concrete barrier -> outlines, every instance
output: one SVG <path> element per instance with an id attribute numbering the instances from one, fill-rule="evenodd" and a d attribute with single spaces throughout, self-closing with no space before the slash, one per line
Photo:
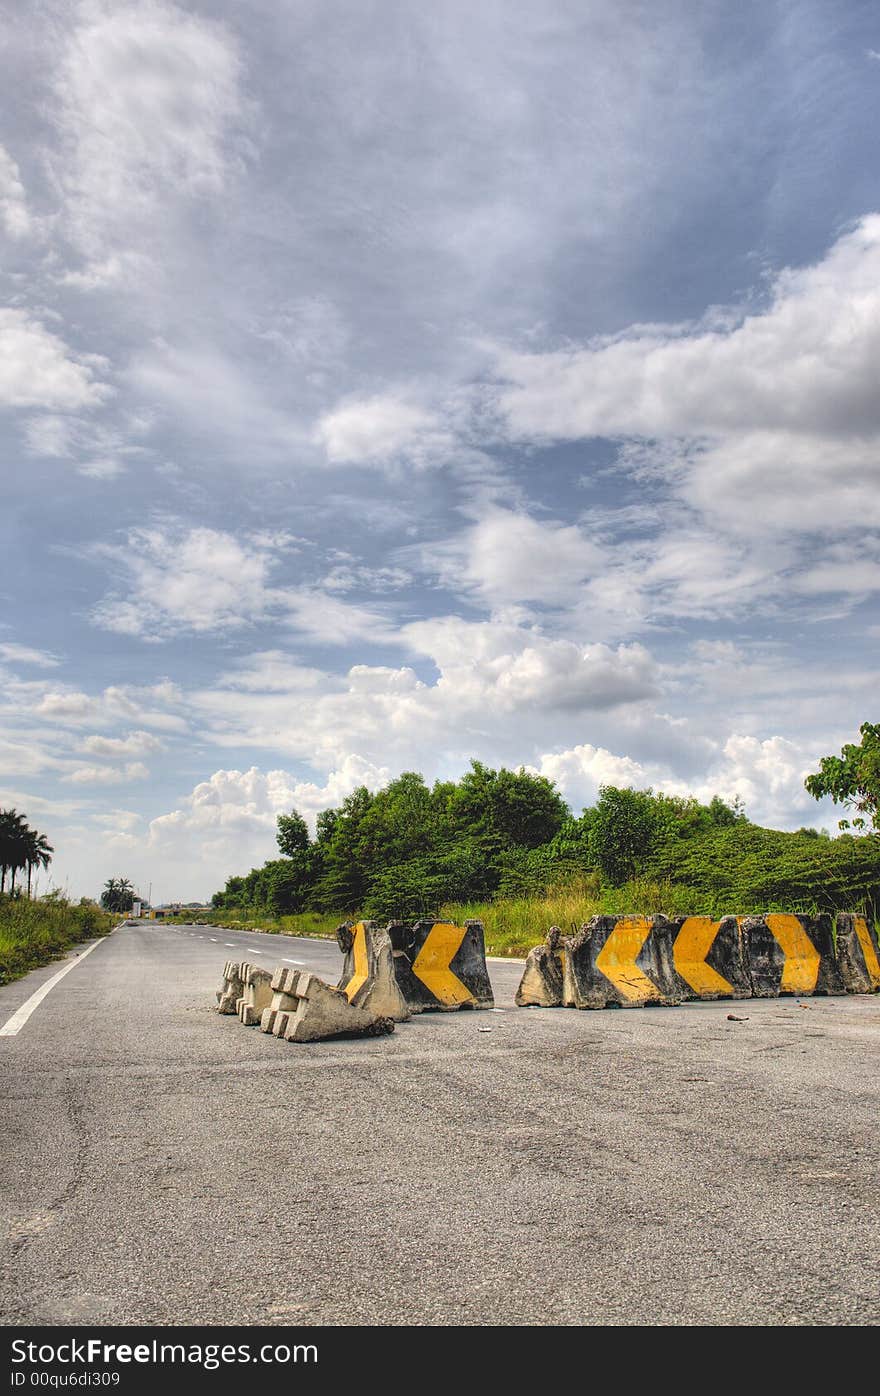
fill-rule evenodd
<path id="1" fill-rule="evenodd" d="M 770 913 L 763 916 L 743 917 L 741 922 L 752 995 L 759 998 L 785 995 L 840 994 L 846 992 L 835 954 L 832 919 L 826 914 L 816 916 Z"/>
<path id="2" fill-rule="evenodd" d="M 467 920 L 463 926 L 435 920 L 421 920 L 411 925 L 398 922 L 391 923 L 387 929 L 394 953 L 394 966 L 396 978 L 410 1012 L 449 1011 L 461 1008 L 487 1009 L 494 1006 L 494 998 L 486 964 L 483 926 L 479 920 Z"/>
<path id="3" fill-rule="evenodd" d="M 375 921 L 361 921 L 356 924 L 345 923 L 336 930 L 337 941 L 345 956 L 342 976 L 337 987 L 343 991 L 351 1004 L 398 1022 L 407 1021 L 411 1015 L 396 977 L 392 941 L 388 929 L 382 928 Z"/>
<path id="4" fill-rule="evenodd" d="M 272 973 L 251 964 L 241 963 L 242 993 L 236 1004 L 239 1020 L 246 1026 L 252 1026 L 260 1023 L 263 1011 L 270 1003 L 272 995 Z"/>
<path id="5" fill-rule="evenodd" d="M 241 975 L 241 966 L 235 962 L 227 961 L 224 968 L 224 980 L 221 989 L 217 991 L 217 1011 L 222 1014 L 231 1015 L 237 1013 L 237 1003 L 243 992 L 243 987 Z"/>
<path id="6" fill-rule="evenodd" d="M 559 927 L 553 925 L 548 932 L 544 942 L 530 950 L 527 957 L 524 972 L 515 996 L 517 1006 L 559 1007 L 563 1002 L 565 952 L 560 944 L 562 934 Z"/>
<path id="7" fill-rule="evenodd" d="M 295 1011 L 298 1003 L 295 991 L 299 971 L 278 966 L 272 974 L 270 984 L 272 995 L 269 1005 L 263 1008 L 260 1019 L 260 1027 L 262 1032 L 283 1035 L 283 1026 L 280 1033 L 276 1032 L 276 1025 L 281 1015 L 287 1016 L 291 1011 Z"/>
<path id="8" fill-rule="evenodd" d="M 847 913 L 839 913 L 836 919 L 836 958 L 841 977 L 847 992 L 861 994 L 880 991 L 880 948 L 875 930 L 864 917 Z"/>
<path id="9" fill-rule="evenodd" d="M 710 1000 L 751 996 L 751 984 L 746 963 L 744 943 L 738 917 L 726 916 L 717 919 L 695 916 L 676 919 L 672 951 L 673 970 L 678 979 L 681 997 L 686 1000 Z"/>
<path id="10" fill-rule="evenodd" d="M 598 916 L 592 918 L 575 935 L 564 938 L 565 963 L 563 987 L 563 1004 L 579 1008 L 630 1007 L 650 1005 L 673 1006 L 681 1002 L 680 982 L 674 971 L 672 953 L 675 924 L 662 916 Z"/>
<path id="11" fill-rule="evenodd" d="M 287 971 L 284 993 L 290 998 L 293 1007 L 276 1010 L 271 1029 L 275 1035 L 296 1042 L 316 1041 L 331 1037 L 346 1036 L 385 1035 L 394 1032 L 395 1024 L 392 1018 L 352 1004 L 342 990 L 328 985 L 317 976 L 306 971 Z"/>

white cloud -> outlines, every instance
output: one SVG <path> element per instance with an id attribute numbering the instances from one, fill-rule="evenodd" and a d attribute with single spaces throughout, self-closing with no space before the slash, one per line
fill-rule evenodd
<path id="1" fill-rule="evenodd" d="M 149 777 L 149 769 L 142 762 L 131 762 L 120 768 L 101 766 L 83 766 L 77 767 L 61 778 L 64 782 L 79 785 L 101 785 L 122 784 L 132 781 L 140 781 Z"/>
<path id="2" fill-rule="evenodd" d="M 33 705 L 34 716 L 73 726 L 105 724 L 134 723 L 170 732 L 186 730 L 186 720 L 178 713 L 167 709 L 181 707 L 181 695 L 174 685 L 166 680 L 153 685 L 112 685 L 95 695 L 67 688 L 48 689 L 41 693 Z"/>
<path id="3" fill-rule="evenodd" d="M 0 309 L 0 406 L 73 410 L 97 405 L 108 396 L 110 389 L 96 380 L 91 365 L 75 355 L 61 338 L 23 309 Z"/>
<path id="4" fill-rule="evenodd" d="M 247 546 L 228 533 L 204 527 L 186 530 L 147 528 L 133 530 L 126 547 L 103 545 L 95 552 L 111 558 L 130 579 L 129 597 L 108 596 L 93 609 L 94 623 L 120 634 L 161 638 L 187 631 L 204 633 L 238 627 L 264 618 L 276 597 L 267 584 L 273 557 L 260 545 Z"/>
<path id="5" fill-rule="evenodd" d="M 0 658 L 11 663 L 26 664 L 41 668 L 53 668 L 58 666 L 60 662 L 57 657 L 45 651 L 26 646 L 15 642 L 0 642 Z"/>
<path id="6" fill-rule="evenodd" d="M 93 815 L 94 822 L 105 827 L 113 833 L 131 834 L 142 821 L 142 816 L 136 812 L 119 809 L 113 809 L 106 813 Z"/>
<path id="7" fill-rule="evenodd" d="M 630 757 L 615 755 L 606 749 L 585 743 L 562 752 L 543 754 L 537 767 L 538 773 L 554 781 L 576 815 L 582 807 L 595 803 L 599 788 L 603 784 L 625 787 L 644 788 L 651 783 L 644 766 Z"/>
<path id="8" fill-rule="evenodd" d="M 491 607 L 502 607 L 521 602 L 536 602 L 571 605 L 576 601 L 578 588 L 603 565 L 604 553 L 578 526 L 536 519 L 525 513 L 491 505 L 476 522 L 457 534 L 453 539 L 421 549 L 424 564 L 435 567 L 446 586 L 459 593 L 473 593 Z"/>
<path id="9" fill-rule="evenodd" d="M 434 414 L 417 405 L 388 394 L 341 404 L 319 420 L 315 430 L 315 440 L 323 446 L 330 463 L 381 464 L 401 455 L 407 455 L 416 463 L 423 462 L 426 451 L 437 446 L 438 421 Z M 443 441 L 450 441 L 449 437 L 443 434 Z"/>
<path id="10" fill-rule="evenodd" d="M 134 731 L 124 738 L 107 737 L 95 734 L 85 738 L 81 745 L 82 750 L 96 757 L 117 758 L 127 756 L 139 756 L 164 751 L 164 743 L 148 731 Z"/>
<path id="11" fill-rule="evenodd" d="M 17 239 L 25 238 L 33 232 L 33 222 L 28 210 L 25 188 L 21 181 L 18 165 L 5 148 L 0 144 L 0 224 L 10 238 Z"/>
<path id="12" fill-rule="evenodd" d="M 125 263 L 108 249 L 108 240 L 118 239 L 128 249 L 135 239 L 148 247 L 157 222 L 179 198 L 218 194 L 226 183 L 232 160 L 228 143 L 229 130 L 241 116 L 240 65 L 230 34 L 220 25 L 171 4 L 142 0 L 136 5 L 110 5 L 90 0 L 77 6 L 78 23 L 70 35 L 55 77 L 56 117 L 63 153 L 58 172 L 67 200 L 67 226 L 72 237 L 94 263 L 86 272 L 94 282 L 99 266 L 110 276 Z"/>
<path id="13" fill-rule="evenodd" d="M 497 407 L 511 435 L 535 441 L 592 437 L 643 438 L 654 443 L 641 461 L 622 455 L 623 466 L 651 464 L 700 515 L 741 534 L 862 527 L 880 522 L 880 382 L 880 215 L 873 214 L 838 239 L 820 263 L 778 274 L 767 309 L 696 326 L 635 326 L 621 336 L 599 338 L 582 348 L 546 353 L 499 352 Z"/>

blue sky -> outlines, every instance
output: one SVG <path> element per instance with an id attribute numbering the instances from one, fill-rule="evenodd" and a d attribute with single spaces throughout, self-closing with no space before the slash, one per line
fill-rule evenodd
<path id="1" fill-rule="evenodd" d="M 475 757 L 547 773 L 578 812 L 605 782 L 743 799 L 751 818 L 783 828 L 836 823 L 837 812 L 806 797 L 802 777 L 875 715 L 880 498 L 880 22 L 873 4 L 821 3 L 457 2 L 49 3 L 13 14 L 3 50 L 0 138 L 0 427 L 3 459 L 0 792 L 56 845 L 52 879 L 78 897 L 126 875 L 157 899 L 199 899 L 273 853 L 275 816 L 294 805 L 310 818 L 363 782 L 375 788 L 405 768 L 454 777 Z"/>

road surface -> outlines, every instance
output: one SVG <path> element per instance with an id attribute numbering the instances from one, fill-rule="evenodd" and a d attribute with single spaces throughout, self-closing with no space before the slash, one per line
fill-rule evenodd
<path id="1" fill-rule="evenodd" d="M 880 1091 L 880 997 L 789 999 L 598 1012 L 513 1008 L 520 964 L 490 963 L 499 1012 L 422 1015 L 385 1038 L 291 1045 L 211 1011 L 226 958 L 305 965 L 335 983 L 342 962 L 335 943 L 147 922 L 118 930 L 55 984 L 15 1035 L 0 1037 L 3 1094 L 0 1319 L 5 1324 L 217 1324 L 876 1325 L 880 1311 L 877 1126 Z M 59 968 L 56 963 L 0 990 L 0 1029 Z"/>

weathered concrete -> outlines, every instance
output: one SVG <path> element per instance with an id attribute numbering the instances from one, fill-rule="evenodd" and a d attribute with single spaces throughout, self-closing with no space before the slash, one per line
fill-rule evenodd
<path id="1" fill-rule="evenodd" d="M 560 947 L 561 929 L 553 925 L 548 932 L 544 942 L 531 950 L 527 957 L 523 975 L 515 996 L 517 1006 L 559 1007 L 563 1002 L 564 962 L 565 952 Z"/>
<path id="2" fill-rule="evenodd" d="M 237 1003 L 237 1011 L 240 1021 L 247 1026 L 259 1024 L 263 1011 L 270 1003 L 272 995 L 271 983 L 273 975 L 268 971 L 254 965 L 242 963 L 241 968 L 242 994 Z"/>
<path id="3" fill-rule="evenodd" d="M 880 949 L 876 934 L 865 918 L 847 913 L 839 913 L 836 919 L 836 957 L 842 980 L 848 992 L 860 994 L 880 991 Z"/>
<path id="4" fill-rule="evenodd" d="M 337 987 L 342 990 L 353 1005 L 398 1022 L 409 1020 L 410 1012 L 396 977 L 391 937 L 388 930 L 380 927 L 377 922 L 366 920 L 355 924 L 345 923 L 337 929 L 336 937 L 345 957 L 342 976 Z"/>
<path id="5" fill-rule="evenodd" d="M 272 973 L 271 982 L 272 997 L 269 1006 L 264 1008 L 261 1015 L 260 1026 L 263 1032 L 283 1035 L 283 1026 L 278 1032 L 275 1027 L 280 1017 L 284 1016 L 285 1022 L 290 1011 L 295 1011 L 298 1001 L 295 994 L 295 990 L 298 974 L 296 970 L 279 967 Z"/>
<path id="6" fill-rule="evenodd" d="M 634 916 L 595 916 L 574 935 L 563 939 L 565 954 L 563 1003 L 577 1008 L 632 1007 L 649 1004 L 672 1006 L 681 1002 L 680 980 L 674 971 L 672 953 L 675 924 L 659 914 L 650 918 Z"/>
<path id="7" fill-rule="evenodd" d="M 462 1008 L 488 1009 L 494 1006 L 494 999 L 486 965 L 483 925 L 479 920 L 467 920 L 462 927 L 452 923 L 425 919 L 408 926 L 399 922 L 390 923 L 388 930 L 394 953 L 395 974 L 409 1010 L 413 1013 L 428 1011 L 450 1011 Z"/>
<path id="8" fill-rule="evenodd" d="M 743 938 L 738 917 L 729 915 L 716 920 L 708 917 L 689 917 L 676 919 L 672 950 L 673 969 L 677 978 L 682 999 L 714 1000 L 728 998 L 749 998 L 752 993 Z"/>
<path id="9" fill-rule="evenodd" d="M 221 989 L 217 991 L 217 1011 L 222 1014 L 231 1015 L 237 1013 L 237 1003 L 243 992 L 240 963 L 227 961 L 224 968 L 224 981 Z"/>
<path id="10" fill-rule="evenodd" d="M 304 971 L 296 972 L 292 992 L 297 1007 L 288 1013 L 282 1028 L 280 1024 L 283 1014 L 279 1014 L 276 1035 L 283 1035 L 288 1041 L 305 1042 L 340 1036 L 384 1035 L 394 1032 L 394 1019 L 351 1004 L 343 991 L 327 984 L 316 975 Z"/>

